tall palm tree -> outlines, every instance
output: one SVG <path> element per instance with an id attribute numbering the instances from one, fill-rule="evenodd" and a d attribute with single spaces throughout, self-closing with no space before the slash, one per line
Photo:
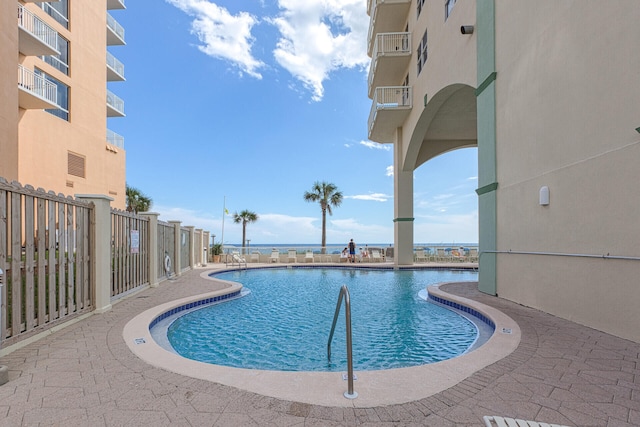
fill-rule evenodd
<path id="1" fill-rule="evenodd" d="M 257 214 L 248 210 L 244 210 L 239 213 L 234 211 L 233 218 L 234 223 L 238 223 L 242 222 L 242 228 L 243 226 L 242 235 L 242 248 L 246 247 L 245 246 L 246 240 L 246 227 L 247 223 L 251 223 L 257 221 L 259 218 Z"/>
<path id="2" fill-rule="evenodd" d="M 326 251 L 326 214 L 332 215 L 332 206 L 337 207 L 342 203 L 343 197 L 342 192 L 338 191 L 337 186 L 331 183 L 316 181 L 312 187 L 312 192 L 304 192 L 304 200 L 308 202 L 319 202 L 322 212 L 322 246 L 321 251 L 323 255 Z"/>
<path id="3" fill-rule="evenodd" d="M 152 199 L 148 197 L 138 189 L 127 184 L 126 187 L 126 197 L 127 211 L 136 213 L 141 212 L 148 212 L 151 207 L 152 203 Z"/>

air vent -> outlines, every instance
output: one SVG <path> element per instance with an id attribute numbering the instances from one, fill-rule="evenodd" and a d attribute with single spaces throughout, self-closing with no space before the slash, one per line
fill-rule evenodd
<path id="1" fill-rule="evenodd" d="M 72 181 L 66 181 L 66 186 L 72 188 L 74 187 L 74 182 Z"/>
<path id="2" fill-rule="evenodd" d="M 68 174 L 70 175 L 77 176 L 83 178 L 86 176 L 85 171 L 85 157 L 68 151 Z"/>

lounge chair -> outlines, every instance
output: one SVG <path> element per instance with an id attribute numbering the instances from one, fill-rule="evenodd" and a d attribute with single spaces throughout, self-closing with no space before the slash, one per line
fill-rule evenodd
<path id="1" fill-rule="evenodd" d="M 423 249 L 416 249 L 415 254 L 415 262 L 426 261 L 424 262 L 428 261 L 428 257 L 425 253 L 425 250 Z"/>
<path id="2" fill-rule="evenodd" d="M 468 257 L 468 261 L 471 262 L 478 262 L 478 251 L 476 248 L 473 248 L 469 249 Z"/>
<path id="3" fill-rule="evenodd" d="M 251 262 L 256 262 L 256 263 L 260 262 L 260 252 L 256 250 L 257 251 L 253 251 L 251 255 Z"/>
<path id="4" fill-rule="evenodd" d="M 314 261 L 314 256 L 313 251 L 309 250 L 307 250 L 305 256 L 305 262 L 309 261 L 313 263 Z"/>
<path id="5" fill-rule="evenodd" d="M 236 264 L 237 263 L 239 267 L 244 263 L 245 267 L 247 266 L 247 262 L 245 258 L 241 256 L 239 252 L 234 250 L 231 254 L 232 258 L 232 265 Z"/>
<path id="6" fill-rule="evenodd" d="M 288 259 L 287 257 L 288 262 L 296 263 L 297 261 L 297 251 L 294 249 L 289 249 L 288 252 Z"/>
<path id="7" fill-rule="evenodd" d="M 273 263 L 278 263 L 279 261 L 280 254 L 278 250 L 274 249 L 273 249 L 271 253 L 270 260 Z"/>
<path id="8" fill-rule="evenodd" d="M 567 426 L 526 420 L 495 416 L 484 416 L 483 418 L 486 427 L 569 427 Z"/>
<path id="9" fill-rule="evenodd" d="M 371 261 L 374 262 L 382 262 L 382 260 L 383 260 L 379 250 L 375 249 L 373 250 L 371 250 Z"/>

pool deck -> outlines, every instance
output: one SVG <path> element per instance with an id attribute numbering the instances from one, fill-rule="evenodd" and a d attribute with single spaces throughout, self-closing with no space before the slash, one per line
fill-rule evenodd
<path id="1" fill-rule="evenodd" d="M 443 290 L 497 309 L 515 321 L 520 328 L 520 344 L 509 355 L 475 372 L 446 389 L 410 402 L 361 407 L 328 406 L 270 397 L 214 382 L 182 375 L 155 367 L 138 358 L 123 339 L 124 327 L 142 312 L 172 300 L 219 289 L 220 284 L 202 278 L 203 267 L 118 301 L 109 312 L 89 316 L 1 357 L 0 364 L 9 367 L 9 383 L 0 386 L 0 426 L 211 426 L 361 426 L 374 425 L 483 426 L 482 415 L 496 415 L 576 426 L 640 426 L 640 344 L 621 339 L 514 303 L 480 293 L 472 283 L 444 284 Z M 395 389 L 388 389 L 389 397 L 398 393 Z M 207 270 L 225 266 L 209 264 Z M 430 378 L 423 378 L 427 386 Z"/>

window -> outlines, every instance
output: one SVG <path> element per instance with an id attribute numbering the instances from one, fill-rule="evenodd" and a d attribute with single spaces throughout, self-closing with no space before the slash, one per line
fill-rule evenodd
<path id="1" fill-rule="evenodd" d="M 69 56 L 68 52 L 69 48 L 69 41 L 64 38 L 58 34 L 58 48 L 61 54 L 57 55 L 43 56 L 42 59 L 47 63 L 52 66 L 66 75 L 69 75 Z"/>
<path id="2" fill-rule="evenodd" d="M 68 174 L 71 175 L 83 178 L 85 178 L 85 157 L 81 155 L 70 152 L 68 152 Z"/>
<path id="3" fill-rule="evenodd" d="M 46 13 L 52 17 L 65 28 L 68 29 L 69 27 L 68 4 L 68 0 L 60 0 L 53 2 L 45 2 L 41 3 L 41 7 Z"/>
<path id="4" fill-rule="evenodd" d="M 427 48 L 427 31 L 425 28 L 425 32 L 420 42 L 417 52 L 417 65 L 418 75 L 420 74 L 427 60 L 428 55 Z"/>
<path id="5" fill-rule="evenodd" d="M 424 6 L 425 0 L 417 0 L 417 16 L 419 17 L 422 10 Z"/>
<path id="6" fill-rule="evenodd" d="M 69 121 L 69 87 L 65 84 L 61 82 L 53 77 L 36 68 L 34 71 L 36 74 L 41 76 L 48 81 L 54 83 L 57 87 L 57 100 L 59 108 L 55 109 L 46 109 L 46 111 L 64 120 Z"/>
<path id="7" fill-rule="evenodd" d="M 446 0 L 445 7 L 445 20 L 447 20 L 453 9 L 455 4 L 456 4 L 456 0 Z"/>

